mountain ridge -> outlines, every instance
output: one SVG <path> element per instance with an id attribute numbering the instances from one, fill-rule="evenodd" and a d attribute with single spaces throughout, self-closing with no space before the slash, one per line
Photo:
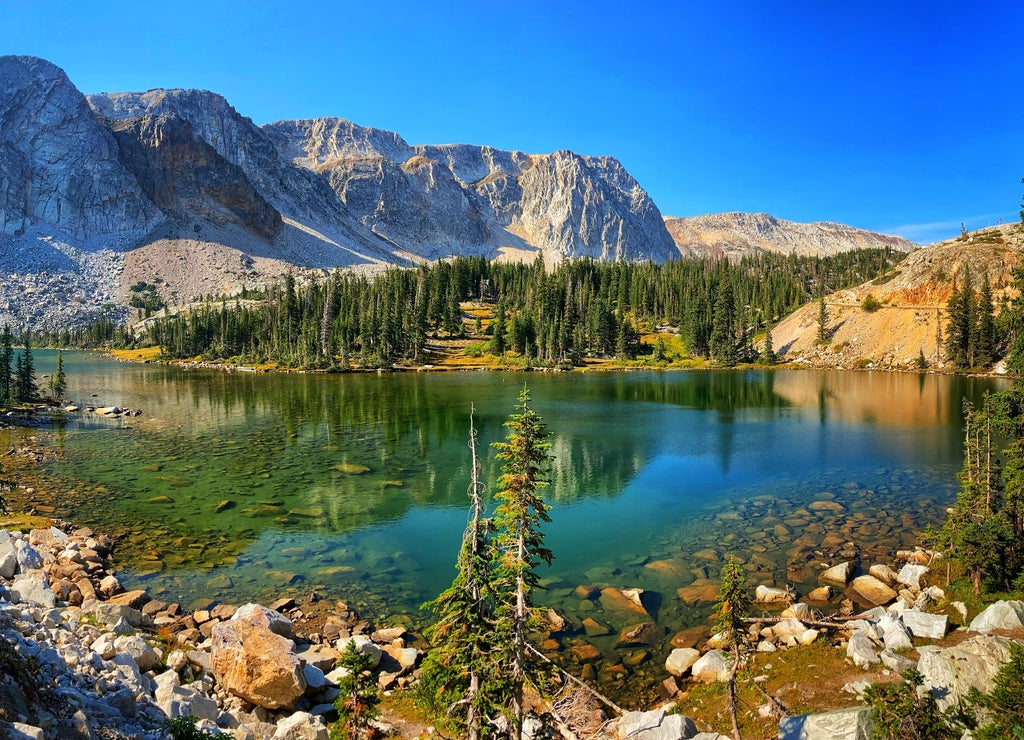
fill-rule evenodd
<path id="1" fill-rule="evenodd" d="M 375 271 L 389 265 L 411 265 L 459 254 L 532 261 L 539 256 L 549 264 L 583 255 L 601 260 L 669 260 L 688 254 L 672 236 L 656 204 L 616 158 L 560 150 L 542 155 L 472 144 L 410 145 L 400 134 L 332 116 L 257 125 L 214 91 L 176 89 L 83 95 L 55 64 L 33 57 L 1 56 L 0 71 L 0 321 L 55 328 L 87 323 L 103 312 L 122 319 L 128 315 L 129 286 L 140 281 L 159 284 L 164 299 L 176 303 L 278 280 L 288 271 L 315 272 L 339 267 Z"/>
<path id="2" fill-rule="evenodd" d="M 834 222 L 822 221 L 807 223 L 794 222 L 763 213 L 728 212 L 683 218 L 665 217 L 666 226 L 681 253 L 686 256 L 709 256 L 736 259 L 762 251 L 824 256 L 854 249 L 871 248 L 891 248 L 907 253 L 919 246 L 901 237 L 873 232 Z"/>

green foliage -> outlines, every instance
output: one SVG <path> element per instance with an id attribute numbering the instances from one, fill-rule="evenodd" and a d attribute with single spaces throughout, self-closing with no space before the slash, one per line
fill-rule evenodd
<path id="1" fill-rule="evenodd" d="M 955 368 L 987 367 L 994 361 L 997 346 L 1001 342 L 995 318 L 991 287 L 986 273 L 983 277 L 980 293 L 975 294 L 969 264 L 965 264 L 961 283 L 954 277 L 951 295 L 947 305 L 946 355 Z M 1001 321 L 1005 323 L 1011 320 L 1008 315 Z"/>
<path id="2" fill-rule="evenodd" d="M 816 322 L 816 341 L 819 345 L 828 343 L 828 337 L 827 326 L 829 319 L 829 315 L 823 292 L 818 299 L 818 312 Z"/>
<path id="3" fill-rule="evenodd" d="M 977 708 L 983 710 L 986 723 L 974 732 L 975 740 L 999 740 L 1012 737 L 1024 739 L 1024 647 L 1013 641 L 1009 644 L 1010 659 L 1001 666 L 995 677 L 992 691 L 982 696 L 975 688 L 968 700 Z"/>
<path id="4" fill-rule="evenodd" d="M 497 301 L 490 324 L 491 353 L 500 357 L 510 349 L 533 364 L 563 366 L 580 364 L 585 357 L 620 357 L 631 361 L 640 353 L 639 328 L 656 325 L 674 326 L 692 355 L 711 358 L 711 336 L 717 325 L 715 360 L 727 363 L 756 360 L 748 340 L 759 328 L 752 317 L 780 317 L 811 299 L 813 287 L 827 283 L 838 288 L 860 283 L 895 264 L 901 253 L 889 250 L 863 250 L 822 258 L 758 254 L 733 264 L 717 259 L 676 260 L 665 264 L 566 260 L 548 274 L 542 263 L 512 264 L 491 262 L 479 257 L 459 257 L 414 269 L 394 268 L 371 277 L 338 271 L 326 280 L 301 284 L 291 275 L 282 284 L 259 294 L 247 291 L 240 298 L 220 300 L 188 313 L 151 320 L 139 340 L 118 327 L 113 313 L 102 316 L 90 329 L 58 337 L 46 334 L 43 341 L 62 346 L 96 346 L 108 342 L 131 347 L 137 340 L 159 346 L 168 358 L 233 358 L 250 363 L 272 360 L 289 367 L 391 367 L 397 363 L 423 363 L 428 336 L 462 336 L 465 328 L 459 302 L 477 298 L 485 283 L 487 299 Z M 154 286 L 137 283 L 133 299 L 149 312 L 159 304 L 146 301 Z"/>
<path id="5" fill-rule="evenodd" d="M 872 313 L 878 310 L 882 307 L 881 303 L 874 295 L 869 293 L 863 300 L 861 306 L 862 310 L 868 313 Z"/>
<path id="6" fill-rule="evenodd" d="M 198 740 L 202 738 L 220 737 L 219 733 L 214 733 L 203 731 L 195 727 L 196 718 L 191 716 L 184 716 L 175 718 L 169 721 L 167 727 L 167 732 L 173 740 Z"/>
<path id="7" fill-rule="evenodd" d="M 550 521 L 547 505 L 539 492 L 548 484 L 546 477 L 550 463 L 546 427 L 539 415 L 530 405 L 531 397 L 525 385 L 519 397 L 518 413 L 513 413 L 506 424 L 508 431 L 505 441 L 495 443 L 496 457 L 504 462 L 499 482 L 500 490 L 494 495 L 499 502 L 493 514 L 496 532 L 493 542 L 496 557 L 492 586 L 496 596 L 494 631 L 496 651 L 494 662 L 498 674 L 506 677 L 511 685 L 507 715 L 512 722 L 514 738 L 520 735 L 524 716 L 523 693 L 527 683 L 541 690 L 547 672 L 530 659 L 527 648 L 527 633 L 541 622 L 532 600 L 532 592 L 540 584 L 535 569 L 541 562 L 551 565 L 553 553 L 543 546 L 544 536 L 539 525 Z"/>
<path id="8" fill-rule="evenodd" d="M 31 335 L 26 331 L 22 335 L 23 351 L 15 358 L 15 368 L 13 380 L 12 395 L 14 400 L 25 402 L 35 400 L 38 395 L 36 384 L 35 367 L 31 347 Z"/>
<path id="9" fill-rule="evenodd" d="M 919 354 L 915 362 L 917 370 L 924 370 L 928 368 L 929 364 L 925 356 L 922 348 L 919 350 Z"/>
<path id="10" fill-rule="evenodd" d="M 736 306 L 733 293 L 731 277 L 726 273 L 720 281 L 714 306 L 713 321 L 709 347 L 711 360 L 723 366 L 734 366 L 738 361 L 738 345 L 736 333 Z"/>
<path id="11" fill-rule="evenodd" d="M 62 399 L 66 391 L 67 387 L 66 377 L 63 364 L 62 350 L 58 350 L 55 371 L 50 377 L 49 382 L 49 386 L 51 397 L 56 400 Z"/>
<path id="12" fill-rule="evenodd" d="M 923 675 L 915 669 L 909 669 L 902 674 L 904 680 L 898 683 L 874 683 L 865 689 L 864 698 L 871 709 L 874 725 L 872 737 L 881 740 L 959 740 L 963 731 L 952 718 L 943 715 L 930 692 L 919 690 L 923 685 Z"/>
<path id="13" fill-rule="evenodd" d="M 160 297 L 157 290 L 157 286 L 143 281 L 138 281 L 129 288 L 132 294 L 129 300 L 129 305 L 143 310 L 145 317 L 149 317 L 154 312 L 164 308 L 166 304 Z"/>
<path id="14" fill-rule="evenodd" d="M 745 588 L 745 572 L 740 562 L 730 556 L 723 566 L 721 573 L 721 584 L 715 601 L 716 631 L 726 634 L 728 643 L 732 646 L 736 644 L 745 627 L 744 618 L 748 616 L 752 605 L 751 599 Z"/>
<path id="15" fill-rule="evenodd" d="M 9 325 L 5 324 L 0 335 L 0 404 L 5 403 L 12 398 L 14 387 L 11 365 L 14 357 L 13 350 L 13 337 Z"/>
<path id="16" fill-rule="evenodd" d="M 451 587 L 425 606 L 438 614 L 438 622 L 426 633 L 435 647 L 424 664 L 416 703 L 439 717 L 438 726 L 454 735 L 478 738 L 495 730 L 487 721 L 501 713 L 510 721 L 512 737 L 519 737 L 524 717 L 524 691 L 527 685 L 543 693 L 549 675 L 546 664 L 536 662 L 526 635 L 542 623 L 532 600 L 532 591 L 539 585 L 535 569 L 542 562 L 550 564 L 554 555 L 544 545 L 540 524 L 550 521 L 542 494 L 550 461 L 545 425 L 530 403 L 530 394 L 524 386 L 516 411 L 508 417 L 506 441 L 495 443 L 498 459 L 504 462 L 499 482 L 498 504 L 491 519 L 484 519 L 475 443 L 475 432 L 471 426 L 470 445 L 473 455 L 470 491 L 471 513 L 457 561 L 457 573 Z"/>
<path id="17" fill-rule="evenodd" d="M 435 647 L 424 664 L 417 694 L 417 703 L 438 718 L 439 726 L 454 735 L 468 734 L 472 738 L 479 738 L 485 731 L 483 718 L 503 709 L 509 689 L 508 682 L 495 668 L 493 641 L 495 598 L 492 581 L 494 552 L 491 540 L 493 529 L 491 521 L 483 517 L 483 485 L 479 478 L 479 465 L 476 453 L 476 433 L 471 414 L 469 444 L 472 454 L 471 481 L 469 489 L 470 516 L 456 563 L 457 573 L 452 585 L 424 607 L 435 612 L 439 619 L 425 634 Z"/>
<path id="18" fill-rule="evenodd" d="M 965 403 L 964 463 L 959 477 L 960 485 L 956 501 L 938 537 L 938 543 L 969 577 L 974 594 L 978 596 L 988 580 L 997 588 L 1008 589 L 1024 570 L 1024 413 L 1024 390 L 1019 380 L 1012 388 L 993 394 L 986 394 L 981 409 Z"/>
<path id="19" fill-rule="evenodd" d="M 379 705 L 380 699 L 377 688 L 377 672 L 373 668 L 373 662 L 371 657 L 357 649 L 353 642 L 349 642 L 340 657 L 338 665 L 346 669 L 348 673 L 338 681 L 338 685 L 341 693 L 334 705 L 340 719 L 330 729 L 331 740 L 364 740 L 377 737 L 378 732 L 369 724 L 380 715 Z"/>

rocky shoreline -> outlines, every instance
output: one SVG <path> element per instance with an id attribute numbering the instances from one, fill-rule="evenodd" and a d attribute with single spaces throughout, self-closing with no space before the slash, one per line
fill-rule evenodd
<path id="1" fill-rule="evenodd" d="M 195 717 L 197 729 L 226 733 L 241 740 L 327 739 L 341 675 L 335 667 L 347 643 L 374 657 L 381 689 L 402 688 L 414 680 L 423 645 L 403 628 L 376 628 L 342 603 L 282 599 L 268 606 L 221 604 L 187 613 L 180 605 L 151 599 L 144 590 L 125 591 L 107 565 L 113 544 L 108 537 L 59 522 L 25 534 L 0 530 L 0 643 L 9 646 L 9 654 L 0 653 L 0 715 L 10 720 L 0 724 L 0 736 L 18 738 L 167 738 L 167 722 L 177 717 Z"/>
<path id="2" fill-rule="evenodd" d="M 403 627 L 376 627 L 340 602 L 284 598 L 265 606 L 216 604 L 192 611 L 151 598 L 144 590 L 125 591 L 108 564 L 114 542 L 90 530 L 59 522 L 26 533 L 0 530 L 0 722 L 0 735 L 15 738 L 164 738 L 170 719 L 193 717 L 199 729 L 244 740 L 327 740 L 343 670 L 337 667 L 341 652 L 350 643 L 373 658 L 382 690 L 408 688 L 415 680 L 427 644 Z M 948 614 L 927 611 L 940 606 L 966 623 L 967 607 L 948 600 L 941 588 L 927 584 L 934 553 L 913 549 L 899 553 L 900 567 L 877 564 L 855 579 L 853 562 L 840 562 L 821 574 L 821 596 L 834 597 L 838 588 L 877 605 L 857 615 L 824 618 L 814 607 L 814 591 L 794 604 L 792 591 L 761 586 L 756 591 L 757 606 L 781 614 L 753 619 L 747 639 L 753 655 L 792 649 L 824 640 L 844 651 L 848 662 L 877 676 L 891 676 L 916 665 L 944 709 L 973 687 L 987 691 L 1000 664 L 1008 658 L 1010 639 L 1024 642 L 1024 602 L 998 602 L 961 628 L 968 638 L 946 648 L 923 643 L 947 638 L 952 628 Z M 667 658 L 662 693 L 668 703 L 646 712 L 626 712 L 609 722 L 600 714 L 598 737 L 650 740 L 715 739 L 718 733 L 698 733 L 694 722 L 681 714 L 693 686 L 727 680 L 731 658 L 714 634 L 700 648 L 677 646 Z M 865 706 L 779 719 L 779 738 L 833 738 L 867 732 L 871 719 Z M 859 694 L 870 681 L 852 681 L 845 690 Z M 849 601 L 839 611 L 853 612 Z"/>

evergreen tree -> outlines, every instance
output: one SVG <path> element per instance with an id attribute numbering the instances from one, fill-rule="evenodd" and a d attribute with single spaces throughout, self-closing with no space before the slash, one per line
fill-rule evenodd
<path id="1" fill-rule="evenodd" d="M 772 326 L 770 318 L 766 323 L 766 333 L 763 347 L 758 360 L 760 364 L 770 366 L 776 364 L 777 358 L 773 349 Z"/>
<path id="2" fill-rule="evenodd" d="M 331 728 L 330 740 L 365 740 L 376 737 L 377 733 L 370 725 L 371 721 L 379 716 L 380 697 L 377 691 L 377 675 L 373 668 L 373 658 L 356 647 L 354 642 L 349 642 L 341 654 L 338 664 L 347 670 L 346 674 L 339 680 L 338 687 L 341 693 L 334 704 L 340 720 Z"/>
<path id="3" fill-rule="evenodd" d="M 818 299 L 818 307 L 816 337 L 817 344 L 826 344 L 828 340 L 827 326 L 829 319 L 828 310 L 825 301 L 824 292 L 820 292 Z"/>
<path id="4" fill-rule="evenodd" d="M 34 362 L 31 350 L 31 337 L 27 329 L 23 334 L 22 341 L 24 348 L 16 363 L 16 388 L 17 400 L 25 402 L 33 399 L 37 396 Z"/>
<path id="5" fill-rule="evenodd" d="M 751 599 L 745 588 L 745 574 L 740 561 L 730 557 L 723 566 L 721 573 L 721 586 L 715 602 L 716 626 L 718 633 L 724 636 L 724 644 L 731 650 L 733 658 L 727 685 L 728 693 L 728 700 L 734 740 L 740 740 L 737 717 L 735 689 L 735 678 L 741 662 L 741 644 L 744 631 L 744 620 L 751 608 Z"/>
<path id="6" fill-rule="evenodd" d="M 547 484 L 546 474 L 550 461 L 545 424 L 530 405 L 530 395 L 525 386 L 519 397 L 518 412 L 511 415 L 507 423 L 508 433 L 504 442 L 495 443 L 497 458 L 504 461 L 503 472 L 499 480 L 501 489 L 495 496 L 500 502 L 494 513 L 496 532 L 494 545 L 498 558 L 493 581 L 498 600 L 495 615 L 496 648 L 495 669 L 508 680 L 510 685 L 508 712 L 513 738 L 521 738 L 524 718 L 524 688 L 529 683 L 539 690 L 546 670 L 528 658 L 527 631 L 539 621 L 531 598 L 539 579 L 534 570 L 541 561 L 550 565 L 554 555 L 543 546 L 544 537 L 539 525 L 549 521 L 548 508 L 539 491 Z"/>
<path id="7" fill-rule="evenodd" d="M 62 355 L 62 350 L 58 350 L 55 371 L 51 376 L 49 382 L 49 386 L 52 398 L 58 401 L 62 399 L 66 391 L 66 378 L 64 370 Z"/>
<path id="8" fill-rule="evenodd" d="M 735 331 L 735 304 L 730 276 L 726 274 L 722 279 L 715 303 L 712 332 L 710 338 L 710 349 L 711 359 L 719 364 L 726 366 L 734 366 L 737 361 L 737 347 Z"/>
<path id="9" fill-rule="evenodd" d="M 499 301 L 491 324 L 492 336 L 490 347 L 490 352 L 496 356 L 501 357 L 505 354 L 506 348 L 506 341 L 505 334 L 506 330 L 505 319 L 505 307 L 503 303 Z"/>
<path id="10" fill-rule="evenodd" d="M 947 357 L 956 369 L 963 369 L 973 366 L 977 335 L 977 316 L 969 265 L 964 265 L 961 285 L 954 276 L 951 295 L 947 304 L 948 330 L 946 334 L 946 351 Z"/>
<path id="11" fill-rule="evenodd" d="M 494 671 L 492 640 L 494 601 L 491 585 L 491 522 L 483 517 L 482 485 L 476 451 L 476 434 L 471 407 L 469 444 L 471 451 L 470 516 L 456 563 L 457 573 L 452 585 L 424 607 L 435 612 L 439 620 L 425 633 L 434 646 L 423 666 L 420 696 L 427 708 L 435 712 L 444 711 L 443 727 L 456 735 L 464 734 L 472 740 L 480 738 L 484 728 L 483 721 L 488 714 L 504 708 L 505 678 Z"/>
<path id="12" fill-rule="evenodd" d="M 956 500 L 939 535 L 939 540 L 952 559 L 964 567 L 976 596 L 980 594 L 984 579 L 993 578 L 1007 585 L 1019 569 L 1019 564 L 1010 556 L 1015 547 L 1013 524 L 1003 506 L 1003 476 L 997 446 L 1000 429 L 998 419 L 993 420 L 993 414 L 998 412 L 998 403 L 986 394 L 982 409 L 975 409 L 969 402 L 964 404 L 965 427 L 964 458 Z M 1020 466 L 1015 461 L 1009 468 L 1015 472 Z"/>
<path id="13" fill-rule="evenodd" d="M 986 271 L 984 275 L 977 306 L 977 324 L 975 356 L 975 365 L 982 367 L 988 367 L 993 363 L 996 342 L 995 329 L 994 307 L 990 282 Z"/>
<path id="14" fill-rule="evenodd" d="M 13 397 L 14 393 L 14 389 L 11 364 L 14 358 L 12 343 L 13 339 L 9 326 L 5 324 L 0 335 L 0 403 L 5 403 Z"/>

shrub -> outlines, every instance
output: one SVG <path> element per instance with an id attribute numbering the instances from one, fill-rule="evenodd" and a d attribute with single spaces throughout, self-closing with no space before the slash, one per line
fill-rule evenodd
<path id="1" fill-rule="evenodd" d="M 882 305 L 880 301 L 871 294 L 869 293 L 864 299 L 861 305 L 862 310 L 869 313 L 872 313 L 880 309 Z"/>
<path id="2" fill-rule="evenodd" d="M 1010 659 L 999 670 L 995 678 L 993 690 L 989 694 L 981 695 L 975 690 L 968 699 L 971 703 L 989 713 L 991 721 L 979 728 L 973 736 L 978 740 L 997 740 L 1001 738 L 1016 738 L 1024 740 L 1024 648 L 1020 644 L 1010 642 Z"/>
<path id="3" fill-rule="evenodd" d="M 195 727 L 196 718 L 191 716 L 183 716 L 170 720 L 167 727 L 168 733 L 173 740 L 197 740 L 203 738 L 218 737 L 218 735 L 201 730 Z"/>
<path id="4" fill-rule="evenodd" d="M 370 656 L 361 652 L 350 642 L 342 653 L 338 664 L 348 670 L 348 674 L 341 679 L 338 684 L 341 693 L 334 704 L 340 719 L 331 729 L 330 740 L 358 740 L 376 737 L 377 733 L 370 723 L 379 716 L 380 697 L 377 691 L 377 672 L 373 668 L 373 662 Z"/>
<path id="5" fill-rule="evenodd" d="M 903 740 L 910 737 L 919 740 L 959 740 L 961 733 L 950 719 L 943 715 L 930 691 L 917 691 L 924 683 L 922 673 L 912 668 L 903 672 L 903 681 L 898 683 L 872 684 L 865 689 L 864 697 L 870 708 L 875 725 L 871 737 L 881 740 Z"/>

